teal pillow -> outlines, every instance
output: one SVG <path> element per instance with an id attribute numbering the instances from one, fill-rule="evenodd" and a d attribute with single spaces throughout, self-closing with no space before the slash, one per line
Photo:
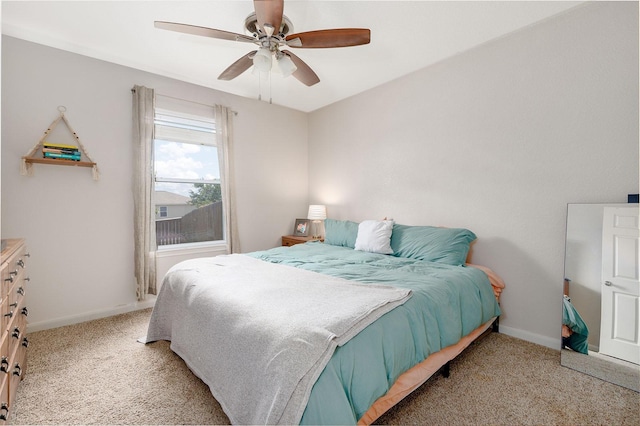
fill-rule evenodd
<path id="1" fill-rule="evenodd" d="M 324 244 L 354 248 L 358 232 L 358 228 L 359 224 L 355 222 L 330 219 L 325 219 L 325 237 Z"/>
<path id="2" fill-rule="evenodd" d="M 391 240 L 391 247 L 395 256 L 400 257 L 444 263 L 452 265 L 464 265 L 471 243 L 476 239 L 476 235 L 467 229 L 457 228 L 446 228 L 426 226 L 411 226 L 395 224 L 393 230 Z"/>

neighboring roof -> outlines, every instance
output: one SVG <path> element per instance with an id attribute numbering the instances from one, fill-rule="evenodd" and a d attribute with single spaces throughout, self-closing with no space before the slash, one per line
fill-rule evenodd
<path id="1" fill-rule="evenodd" d="M 155 191 L 155 203 L 158 205 L 186 205 L 190 201 L 190 197 L 187 197 L 179 194 L 173 193 L 166 191 Z"/>

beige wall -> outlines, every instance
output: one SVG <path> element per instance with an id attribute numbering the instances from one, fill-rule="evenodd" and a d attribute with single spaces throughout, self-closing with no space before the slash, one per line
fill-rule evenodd
<path id="1" fill-rule="evenodd" d="M 235 171 L 241 247 L 245 252 L 279 245 L 281 235 L 290 233 L 295 218 L 307 213 L 307 115 L 293 110 L 212 90 L 9 37 L 2 37 L 2 164 L 1 188 L 2 210 L 2 237 L 26 237 L 31 255 L 29 272 L 31 279 L 27 299 L 32 330 L 103 316 L 136 307 L 133 268 L 133 195 L 131 191 L 131 89 L 135 83 L 155 88 L 157 93 L 203 103 L 227 105 L 239 113 L 234 117 L 235 143 Z M 35 176 L 27 177 L 19 174 L 20 159 L 39 140 L 49 124 L 57 117 L 59 104 L 67 108 L 66 116 L 100 169 L 100 181 L 92 181 L 90 169 L 42 165 L 34 165 Z M 159 261 L 160 274 L 181 257 L 169 254 Z M 200 250 L 190 255 L 201 256 L 211 253 Z"/>
<path id="2" fill-rule="evenodd" d="M 606 2 L 590 4 L 487 44 L 410 75 L 310 114 L 309 127 L 309 162 L 310 202 L 327 204 L 329 218 L 357 220 L 390 217 L 403 224 L 467 227 L 480 237 L 473 250 L 473 261 L 491 267 L 505 279 L 507 287 L 503 294 L 501 328 L 506 333 L 559 348 L 566 210 L 568 202 L 626 202 L 627 193 L 638 193 L 638 2 Z"/>

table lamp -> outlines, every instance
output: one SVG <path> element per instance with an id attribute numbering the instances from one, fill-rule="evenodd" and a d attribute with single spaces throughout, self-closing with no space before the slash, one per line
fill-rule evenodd
<path id="1" fill-rule="evenodd" d="M 326 217 L 326 205 L 309 205 L 308 215 L 307 217 L 312 223 L 312 239 L 321 239 L 322 233 L 319 228 L 321 223 Z"/>

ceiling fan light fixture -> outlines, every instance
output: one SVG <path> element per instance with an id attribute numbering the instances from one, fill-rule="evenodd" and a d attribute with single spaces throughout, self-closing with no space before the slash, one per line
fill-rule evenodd
<path id="1" fill-rule="evenodd" d="M 288 77 L 297 70 L 296 66 L 289 56 L 285 54 L 281 54 L 283 55 L 277 59 L 277 63 L 280 70 L 283 76 L 284 77 Z"/>
<path id="2" fill-rule="evenodd" d="M 260 48 L 256 53 L 253 59 L 253 64 L 256 70 L 263 72 L 270 72 L 272 65 L 272 57 L 271 53 L 268 49 L 264 48 Z"/>

